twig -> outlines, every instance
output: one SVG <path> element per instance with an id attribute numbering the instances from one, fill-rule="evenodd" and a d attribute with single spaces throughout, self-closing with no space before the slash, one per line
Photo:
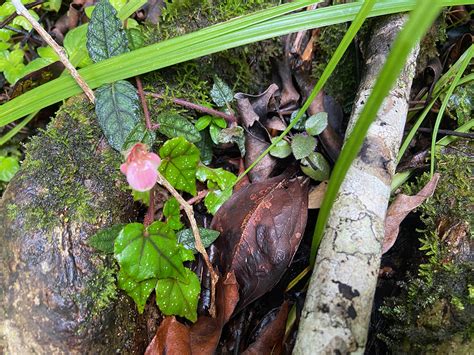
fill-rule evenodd
<path id="1" fill-rule="evenodd" d="M 172 102 L 178 105 L 215 116 L 223 118 L 229 123 L 237 122 L 237 118 L 233 115 L 227 114 L 223 112 L 210 108 L 197 104 L 189 102 L 185 100 L 176 98 L 170 98 Z M 144 93 L 158 99 L 165 99 L 168 97 L 158 93 L 146 92 Z"/>
<path id="2" fill-rule="evenodd" d="M 454 136 L 465 138 L 474 139 L 474 133 L 462 132 L 460 132 L 453 130 L 439 129 L 438 132 L 440 134 Z M 428 133 L 432 133 L 434 129 L 430 128 L 420 127 L 417 129 L 419 132 Z M 412 127 L 407 127 L 406 131 L 407 131 Z"/>
<path id="3" fill-rule="evenodd" d="M 154 189 L 153 187 L 150 191 L 149 202 L 149 206 L 146 214 L 144 218 L 144 225 L 147 226 L 148 226 L 153 223 L 155 215 L 154 196 Z"/>
<path id="4" fill-rule="evenodd" d="M 197 196 L 190 198 L 192 199 L 187 200 L 187 203 L 190 205 L 192 205 L 199 202 L 206 197 L 209 192 L 208 190 L 202 190 L 198 192 Z"/>
<path id="5" fill-rule="evenodd" d="M 202 256 L 211 276 L 211 301 L 210 312 L 211 316 L 215 317 L 216 313 L 215 306 L 215 287 L 219 277 L 212 266 L 207 253 L 202 243 L 198 227 L 196 221 L 194 217 L 194 213 L 191 205 L 183 199 L 183 198 L 165 178 L 158 172 L 158 183 L 166 188 L 171 194 L 177 200 L 184 210 L 189 220 L 191 227 L 195 240 L 195 246 L 196 248 Z"/>
<path id="6" fill-rule="evenodd" d="M 33 27 L 45 41 L 48 45 L 52 47 L 57 54 L 60 60 L 75 80 L 85 93 L 89 100 L 93 103 L 95 102 L 95 97 L 93 92 L 77 71 L 75 67 L 71 64 L 67 57 L 65 50 L 55 42 L 53 38 L 49 34 L 33 17 L 28 11 L 24 5 L 22 4 L 20 0 L 12 0 L 12 4 L 13 4 L 18 14 L 26 18 L 30 22 Z"/>
<path id="7" fill-rule="evenodd" d="M 143 110 L 145 119 L 146 128 L 149 130 L 153 130 L 154 126 L 152 124 L 148 107 L 143 89 L 143 86 L 141 81 L 139 77 L 137 75 L 136 79 L 137 89 L 139 95 Z"/>

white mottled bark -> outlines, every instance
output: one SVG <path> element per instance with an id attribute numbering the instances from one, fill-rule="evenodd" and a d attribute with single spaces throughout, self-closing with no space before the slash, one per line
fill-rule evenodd
<path id="1" fill-rule="evenodd" d="M 299 331 L 294 354 L 328 354 L 363 353 L 365 345 L 380 261 L 382 243 L 384 235 L 384 221 L 389 199 L 391 179 L 395 171 L 396 159 L 404 128 L 408 107 L 409 94 L 414 74 L 418 48 L 411 53 L 398 80 L 381 107 L 376 120 L 372 125 L 360 152 L 350 169 L 334 204 L 320 248 L 311 280 L 300 322 Z M 360 85 L 350 122 L 348 132 L 352 129 L 373 87 L 378 74 L 386 60 L 391 44 L 405 22 L 406 15 L 397 15 L 381 19 L 375 27 L 366 51 L 366 73 Z"/>

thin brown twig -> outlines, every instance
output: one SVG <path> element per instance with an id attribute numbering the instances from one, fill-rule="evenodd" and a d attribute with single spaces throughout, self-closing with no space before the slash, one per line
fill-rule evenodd
<path id="1" fill-rule="evenodd" d="M 20 0 L 12 0 L 12 4 L 13 4 L 18 14 L 26 18 L 30 22 L 33 27 L 49 46 L 51 46 L 58 56 L 60 60 L 84 92 L 90 101 L 93 103 L 95 102 L 95 97 L 93 92 L 87 84 L 82 78 L 74 66 L 72 65 L 67 57 L 65 50 L 55 42 L 55 41 L 49 34 L 38 22 L 29 12 Z"/>
<path id="2" fill-rule="evenodd" d="M 154 196 L 154 192 L 155 188 L 152 188 L 150 191 L 149 202 L 149 206 L 146 214 L 144 218 L 144 225 L 147 226 L 148 226 L 154 222 L 155 213 Z"/>
<path id="3" fill-rule="evenodd" d="M 177 98 L 170 98 L 171 101 L 176 104 L 187 108 L 218 117 L 224 118 L 229 124 L 232 123 L 237 122 L 236 116 L 229 114 L 210 108 L 181 99 Z M 146 92 L 144 93 L 158 99 L 166 99 L 168 98 L 164 95 L 158 93 Z"/>
<path id="4" fill-rule="evenodd" d="M 145 94 L 144 92 L 142 83 L 140 78 L 138 76 L 134 79 L 136 79 L 137 89 L 139 95 L 143 110 L 145 119 L 146 128 L 149 130 L 153 130 L 154 126 L 152 124 L 148 107 L 146 100 Z"/>
<path id="5" fill-rule="evenodd" d="M 219 278 L 212 265 L 210 261 L 207 253 L 202 242 L 196 220 L 195 219 L 193 210 L 192 206 L 183 199 L 183 198 L 166 179 L 158 171 L 158 183 L 166 188 L 171 194 L 179 203 L 182 207 L 186 214 L 191 225 L 191 227 L 195 240 L 195 246 L 198 251 L 202 256 L 211 276 L 211 301 L 210 312 L 211 316 L 215 317 L 216 313 L 215 306 L 215 287 Z"/>
<path id="6" fill-rule="evenodd" d="M 187 203 L 190 205 L 194 205 L 192 204 L 198 203 L 203 199 L 206 197 L 209 192 L 208 190 L 202 190 L 198 192 L 197 196 L 192 197 L 191 199 L 187 200 Z"/>

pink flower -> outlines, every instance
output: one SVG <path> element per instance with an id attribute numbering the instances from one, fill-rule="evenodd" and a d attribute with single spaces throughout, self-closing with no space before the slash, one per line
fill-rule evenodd
<path id="1" fill-rule="evenodd" d="M 160 157 L 156 154 L 148 151 L 148 149 L 146 145 L 142 143 L 136 143 L 126 155 L 126 162 L 121 165 L 120 170 L 126 175 L 129 185 L 135 190 L 143 192 L 151 189 L 156 184 L 158 175 L 157 170 L 161 161 Z"/>

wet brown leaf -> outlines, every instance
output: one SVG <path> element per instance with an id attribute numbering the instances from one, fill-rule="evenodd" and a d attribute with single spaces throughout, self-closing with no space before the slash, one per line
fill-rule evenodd
<path id="1" fill-rule="evenodd" d="M 393 246 L 397 238 L 400 224 L 410 212 L 422 204 L 425 200 L 433 195 L 440 176 L 439 174 L 434 174 L 432 179 L 420 190 L 418 194 L 413 196 L 409 196 L 404 194 L 399 194 L 391 204 L 388 209 L 385 221 L 385 235 L 382 249 L 384 254 Z"/>
<path id="2" fill-rule="evenodd" d="M 206 355 L 212 355 L 217 347 L 221 334 L 223 328 L 230 318 L 239 300 L 239 288 L 234 273 L 228 273 L 225 277 L 221 277 L 216 288 L 216 310 L 217 314 L 216 318 L 201 316 L 195 324 L 190 327 L 190 341 L 193 354 Z"/>
<path id="3" fill-rule="evenodd" d="M 236 193 L 222 206 L 214 217 L 210 228 L 220 231 L 221 235 L 216 244 L 220 252 L 220 267 L 225 272 L 234 272 L 240 287 L 240 300 L 238 310 L 272 289 L 279 280 L 291 262 L 301 240 L 306 225 L 308 198 L 308 180 L 300 178 L 290 179 L 282 175 L 259 183 L 254 183 L 243 188 Z"/>
<path id="4" fill-rule="evenodd" d="M 249 346 L 243 353 L 245 355 L 253 355 L 268 354 L 277 355 L 282 353 L 282 341 L 284 337 L 287 318 L 288 317 L 289 307 L 288 303 L 284 302 L 274 320 L 269 324 L 265 328 L 256 341 Z"/>
<path id="5" fill-rule="evenodd" d="M 145 355 L 160 355 L 164 354 L 171 355 L 192 355 L 190 343 L 189 328 L 185 325 L 179 322 L 173 317 L 166 317 L 161 323 L 156 334 L 148 346 L 145 352 Z"/>

